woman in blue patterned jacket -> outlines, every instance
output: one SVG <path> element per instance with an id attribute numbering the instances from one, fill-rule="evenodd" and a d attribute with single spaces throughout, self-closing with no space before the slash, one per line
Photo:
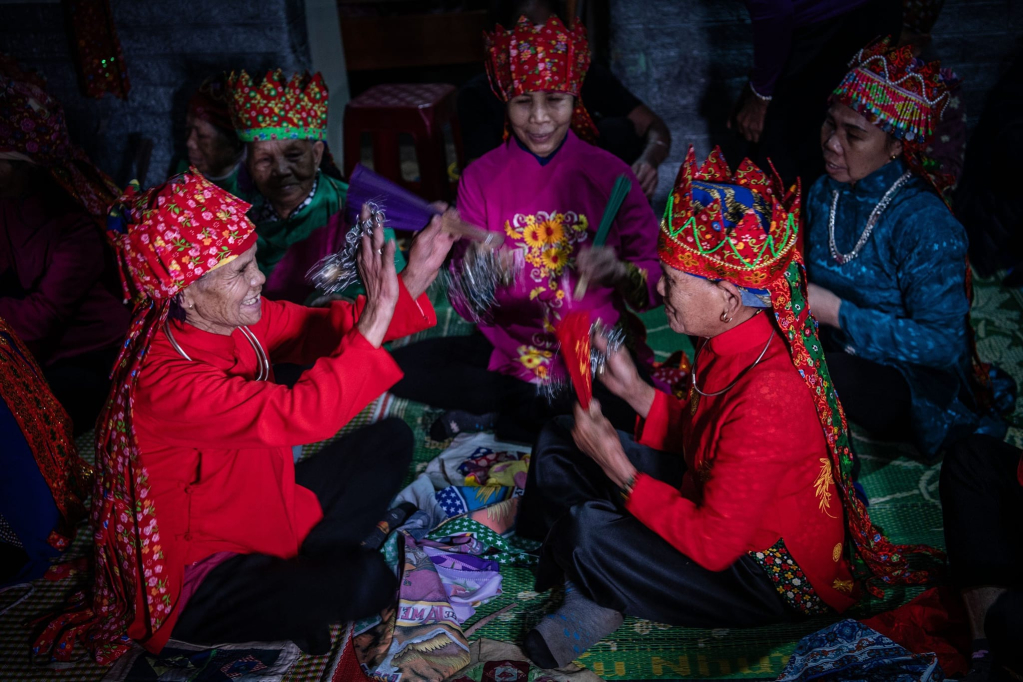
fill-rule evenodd
<path id="1" fill-rule="evenodd" d="M 876 437 L 912 441 L 925 456 L 932 456 L 948 443 L 981 427 L 1000 436 L 1001 422 L 980 417 L 985 411 L 972 364 L 967 285 L 967 235 L 944 201 L 952 179 L 937 172 L 923 153 L 948 99 L 948 75 L 935 63 L 926 64 L 914 59 L 909 48 L 890 49 L 887 39 L 860 51 L 850 71 L 832 95 L 820 137 L 827 173 L 812 186 L 806 201 L 806 257 L 811 308 L 820 323 L 828 328 L 822 336 L 833 379 L 849 419 Z"/>

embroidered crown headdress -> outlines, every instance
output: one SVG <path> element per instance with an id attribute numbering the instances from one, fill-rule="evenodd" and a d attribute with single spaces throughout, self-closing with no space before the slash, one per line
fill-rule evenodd
<path id="1" fill-rule="evenodd" d="M 832 97 L 856 110 L 875 125 L 901 140 L 923 142 L 932 135 L 949 99 L 949 88 L 957 83 L 951 72 L 942 70 L 938 61 L 926 63 L 914 57 L 911 46 L 891 48 L 891 38 L 884 38 L 860 50 L 850 63 L 850 70 L 833 92 Z"/>
<path id="2" fill-rule="evenodd" d="M 662 221 L 658 247 L 659 255 L 664 262 L 685 272 L 716 280 L 724 279 L 746 288 L 761 289 L 784 273 L 794 256 L 800 207 L 800 189 L 798 183 L 785 190 L 781 179 L 773 169 L 770 176 L 747 159 L 732 173 L 717 146 L 698 169 L 694 149 L 690 147 L 678 175 Z M 737 190 L 748 190 L 747 196 L 737 196 Z"/>
<path id="3" fill-rule="evenodd" d="M 282 70 L 268 71 L 263 81 L 257 85 L 244 70 L 229 76 L 231 118 L 239 138 L 244 141 L 291 139 L 325 140 L 327 131 L 328 103 L 328 89 L 320 73 L 295 73 L 290 80 L 285 81 Z"/>
<path id="4" fill-rule="evenodd" d="M 714 280 L 725 280 L 744 288 L 766 288 L 776 324 L 787 344 L 792 362 L 810 392 L 828 448 L 828 464 L 843 505 L 847 530 L 847 552 L 862 563 L 864 578 L 876 578 L 885 584 L 920 584 L 933 575 L 926 570 L 909 567 L 909 554 L 940 555 L 927 546 L 894 545 L 871 521 L 867 509 L 854 490 L 852 475 L 854 461 L 846 419 L 830 376 L 807 295 L 805 269 L 797 247 L 800 207 L 799 183 L 786 190 L 773 167 L 770 176 L 747 159 L 732 173 L 717 147 L 700 168 L 696 167 L 695 154 L 691 146 L 678 175 L 661 227 L 658 255 L 669 265 L 690 274 Z M 877 597 L 883 593 L 879 586 L 868 581 L 865 588 Z M 739 194 L 748 191 L 745 201 Z"/>

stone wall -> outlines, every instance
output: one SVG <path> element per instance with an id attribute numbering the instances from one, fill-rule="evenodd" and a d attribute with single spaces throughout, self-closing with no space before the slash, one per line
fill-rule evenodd
<path id="1" fill-rule="evenodd" d="M 242 68 L 259 72 L 277 66 L 288 72 L 309 67 L 303 2 L 284 0 L 162 0 L 155 2 L 112 0 L 112 8 L 132 87 L 127 102 L 107 96 L 100 100 L 86 98 L 80 94 L 65 31 L 61 5 L 53 2 L 0 4 L 0 50 L 10 53 L 25 66 L 38 69 L 48 80 L 48 89 L 66 108 L 72 135 L 103 169 L 123 184 L 135 176 L 135 157 L 144 137 L 154 142 L 146 183 L 153 184 L 167 176 L 177 155 L 183 155 L 184 117 L 188 98 L 205 77 L 218 71 Z"/>
<path id="2" fill-rule="evenodd" d="M 70 57 L 60 5 L 54 2 L 1 4 L 0 48 L 47 75 L 50 90 L 65 104 L 73 135 L 101 166 L 122 183 L 132 177 L 134 157 L 141 137 L 154 140 L 148 181 L 152 183 L 164 178 L 181 149 L 184 111 L 189 94 L 206 75 L 222 69 L 243 68 L 259 71 L 277 65 L 289 71 L 309 67 L 309 57 L 302 0 L 222 1 L 166 0 L 159 2 L 111 0 L 132 84 L 129 100 L 91 100 L 80 96 Z M 612 68 L 629 88 L 666 119 L 675 140 L 671 157 L 662 170 L 658 197 L 664 199 L 689 142 L 704 156 L 713 143 L 735 139 L 723 124 L 752 64 L 751 34 L 747 12 L 741 0 L 610 0 L 610 52 Z M 934 31 L 934 51 L 965 79 L 962 91 L 972 123 L 980 113 L 984 98 L 1023 35 L 1023 0 L 948 0 Z"/>
<path id="3" fill-rule="evenodd" d="M 735 140 L 724 124 L 752 66 L 752 36 L 745 4 L 738 0 L 611 0 L 611 67 L 627 86 L 666 120 L 674 139 L 671 156 L 661 169 L 658 199 L 664 200 L 689 143 L 694 144 L 700 159 L 708 153 L 712 145 Z M 1009 58 L 1020 49 L 1020 38 L 1023 34 L 1023 3 L 1019 0 L 948 0 L 933 31 L 933 52 L 964 79 L 960 95 L 965 101 L 970 125 L 976 122 L 989 89 L 997 81 Z"/>

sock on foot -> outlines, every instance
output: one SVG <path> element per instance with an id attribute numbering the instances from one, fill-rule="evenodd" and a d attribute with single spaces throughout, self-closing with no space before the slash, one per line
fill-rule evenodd
<path id="1" fill-rule="evenodd" d="M 566 582 L 564 603 L 556 612 L 547 616 L 532 630 L 528 633 L 525 642 L 526 653 L 534 663 L 543 668 L 561 668 L 577 658 L 589 648 L 619 628 L 624 620 L 622 614 L 614 610 L 599 606 L 579 593 L 574 584 Z"/>
<path id="2" fill-rule="evenodd" d="M 490 413 L 478 415 L 461 410 L 449 410 L 444 413 L 435 421 L 430 430 L 430 438 L 437 441 L 449 439 L 463 432 L 477 432 L 492 428 L 496 420 L 496 413 Z"/>

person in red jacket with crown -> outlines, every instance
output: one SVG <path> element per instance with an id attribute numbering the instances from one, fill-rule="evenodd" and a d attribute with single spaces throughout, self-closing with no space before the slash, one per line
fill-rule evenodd
<path id="1" fill-rule="evenodd" d="M 884 583 L 920 583 L 929 573 L 909 570 L 906 554 L 933 550 L 892 545 L 871 523 L 850 479 L 853 461 L 844 414 L 830 380 L 813 318 L 807 306 L 805 275 L 796 245 L 799 219 L 799 185 L 786 190 L 775 173 L 769 175 L 745 159 L 733 175 L 717 148 L 699 169 L 690 148 L 662 222 L 658 248 L 664 274 L 659 286 L 669 324 L 675 332 L 698 337 L 689 396 L 681 401 L 642 382 L 628 354 L 613 353 L 600 377 L 607 388 L 633 406 L 640 416 L 635 436 L 616 431 L 602 414 L 598 402 L 549 424 L 538 439 L 519 523 L 519 533 L 545 538 L 537 583 L 541 591 L 565 575 L 566 602 L 526 636 L 526 651 L 540 667 L 561 667 L 618 627 L 624 614 L 689 627 L 742 627 L 784 622 L 809 614 L 845 611 L 861 592 L 851 567 L 856 556 Z"/>
<path id="2" fill-rule="evenodd" d="M 133 186 L 116 202 L 112 229 L 126 286 L 136 297 L 135 314 L 112 378 L 114 388 L 99 421 L 92 513 L 96 563 L 93 595 L 47 623 L 35 646 L 35 656 L 69 661 L 76 641 L 84 644 L 100 663 L 111 663 L 136 641 L 157 654 L 171 637 L 193 643 L 292 640 L 310 654 L 330 651 L 329 625 L 372 615 L 395 597 L 396 577 L 378 552 L 362 547 L 398 490 L 412 456 L 413 436 L 405 422 L 393 417 L 354 431 L 296 466 L 292 448 L 328 439 L 403 375 L 382 343 L 432 326 L 437 319 L 426 292 L 452 244 L 436 218 L 414 241 L 408 266 L 399 278 L 393 266 L 394 243 L 385 244 L 381 228 L 363 239 L 357 262 L 367 294 L 353 303 L 338 301 L 317 309 L 262 298 L 263 276 L 256 264 L 256 233 L 246 214 L 250 206 L 191 170 L 143 193 Z M 291 388 L 274 382 L 275 362 L 312 365 Z"/>

